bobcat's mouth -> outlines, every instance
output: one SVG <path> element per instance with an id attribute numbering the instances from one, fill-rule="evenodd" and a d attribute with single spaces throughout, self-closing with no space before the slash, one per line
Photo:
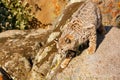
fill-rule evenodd
<path id="1" fill-rule="evenodd" d="M 74 58 L 76 55 L 76 51 L 72 50 L 68 50 L 66 53 L 66 58 Z"/>

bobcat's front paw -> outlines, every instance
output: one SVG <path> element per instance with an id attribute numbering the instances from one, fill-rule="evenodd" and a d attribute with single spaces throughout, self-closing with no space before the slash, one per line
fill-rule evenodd
<path id="1" fill-rule="evenodd" d="M 90 47 L 86 50 L 87 54 L 93 54 L 95 52 L 95 48 L 94 47 Z"/>
<path id="2" fill-rule="evenodd" d="M 61 63 L 60 67 L 61 65 L 61 69 L 62 68 L 68 67 L 67 66 L 69 63 L 71 59 L 72 58 L 67 58 Z"/>

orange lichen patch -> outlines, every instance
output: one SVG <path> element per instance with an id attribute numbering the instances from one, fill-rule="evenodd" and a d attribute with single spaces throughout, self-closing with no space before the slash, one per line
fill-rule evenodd
<path id="1" fill-rule="evenodd" d="M 65 0 L 27 0 L 25 1 L 29 1 L 28 2 L 32 7 L 32 13 L 34 13 L 35 17 L 36 18 L 43 24 L 49 24 L 53 23 L 53 21 L 57 18 L 64 8 L 66 4 L 67 1 Z M 40 7 L 40 10 L 36 10 L 36 6 L 35 6 L 36 4 L 39 9 Z"/>
<path id="2" fill-rule="evenodd" d="M 118 8 L 120 8 L 120 2 L 117 3 Z"/>
<path id="3" fill-rule="evenodd" d="M 109 7 L 108 9 L 107 9 L 101 13 L 106 14 L 112 11 Z"/>
<path id="4" fill-rule="evenodd" d="M 120 12 L 120 2 L 111 1 L 111 0 L 109 2 L 109 4 L 104 4 L 107 6 L 103 6 L 102 5 L 103 9 L 102 13 L 105 14 L 110 14 L 111 13 L 113 18 L 114 17 Z"/>
<path id="5" fill-rule="evenodd" d="M 104 0 L 104 2 L 103 0 L 101 4 L 98 4 L 99 8 L 101 9 L 102 15 L 103 17 L 104 15 L 103 20 L 104 25 L 115 25 L 113 24 L 116 17 L 117 16 L 120 14 L 120 0 Z"/>
<path id="6" fill-rule="evenodd" d="M 2 76 L 0 74 L 0 80 L 3 80 Z"/>
<path id="7" fill-rule="evenodd" d="M 58 3 L 58 0 L 52 0 L 53 3 L 55 8 L 55 14 L 58 15 L 60 14 L 61 7 L 60 6 Z"/>
<path id="8" fill-rule="evenodd" d="M 111 12 L 112 12 L 112 8 L 115 6 L 113 6 L 113 2 L 108 2 L 110 3 L 102 8 L 105 8 L 103 12 L 101 13 L 107 14 Z"/>

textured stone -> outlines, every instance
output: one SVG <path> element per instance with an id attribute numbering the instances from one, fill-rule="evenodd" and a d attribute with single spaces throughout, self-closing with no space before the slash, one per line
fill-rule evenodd
<path id="1" fill-rule="evenodd" d="M 38 1 L 34 0 L 24 0 L 27 1 L 32 7 L 32 11 L 37 19 L 43 23 L 41 24 L 45 24 L 45 25 L 53 23 L 53 22 L 60 14 L 64 8 L 67 2 L 67 0 L 36 0 Z"/>
<path id="2" fill-rule="evenodd" d="M 1 45 L 0 50 L 0 68 L 2 68 L 15 80 L 26 80 L 28 77 L 28 75 L 33 65 L 34 60 L 36 55 L 39 50 L 44 44 L 46 42 L 47 36 L 49 33 L 50 32 L 46 29 L 37 29 L 39 30 L 34 30 L 24 31 L 16 30 L 6 31 L 2 33 L 0 33 L 1 37 L 0 35 L 0 47 Z M 6 74 L 4 73 L 3 73 L 4 75 Z"/>
<path id="3" fill-rule="evenodd" d="M 91 55 L 86 54 L 84 50 L 83 53 L 76 57 L 69 63 L 68 67 L 61 72 L 57 74 L 53 80 L 67 80 L 65 79 L 72 80 L 79 80 L 84 79 L 88 80 L 92 79 L 103 80 L 109 79 L 107 80 L 119 80 L 120 78 L 120 57 L 119 59 L 120 55 L 120 51 L 119 53 L 120 47 L 120 40 L 119 36 L 120 30 L 116 28 L 112 28 L 107 31 L 108 33 L 104 36 L 99 35 L 98 38 L 98 47 L 95 53 Z"/>

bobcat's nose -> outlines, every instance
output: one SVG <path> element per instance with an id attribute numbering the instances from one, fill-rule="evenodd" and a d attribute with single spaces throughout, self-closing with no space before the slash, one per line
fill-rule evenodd
<path id="1" fill-rule="evenodd" d="M 63 49 L 58 49 L 58 52 L 61 53 L 65 53 Z"/>
<path id="2" fill-rule="evenodd" d="M 64 51 L 65 50 L 61 49 L 61 52 L 64 53 Z"/>

